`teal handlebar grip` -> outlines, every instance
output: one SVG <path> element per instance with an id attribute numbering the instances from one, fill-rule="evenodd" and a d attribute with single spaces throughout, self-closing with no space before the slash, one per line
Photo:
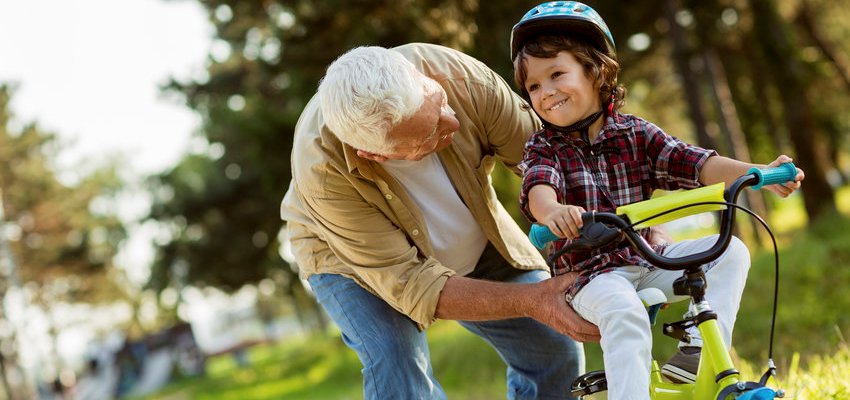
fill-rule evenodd
<path id="1" fill-rule="evenodd" d="M 759 182 L 751 187 L 754 191 L 760 189 L 765 185 L 780 184 L 793 181 L 797 174 L 796 166 L 792 163 L 784 163 L 772 168 L 761 169 L 754 167 L 747 171 L 747 174 L 755 174 L 759 178 Z"/>
<path id="2" fill-rule="evenodd" d="M 544 225 L 534 224 L 531 228 L 528 235 L 532 243 L 535 247 L 539 249 L 543 249 L 547 243 L 557 239 L 559 239 L 559 237 L 553 233 Z"/>

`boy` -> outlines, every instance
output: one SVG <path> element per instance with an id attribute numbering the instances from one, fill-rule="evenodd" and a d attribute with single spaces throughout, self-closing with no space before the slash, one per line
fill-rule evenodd
<path id="1" fill-rule="evenodd" d="M 556 250 L 578 236 L 582 223 L 580 216 L 585 210 L 613 211 L 619 206 L 648 199 L 654 189 L 672 190 L 733 181 L 754 165 L 720 156 L 714 151 L 693 146 L 666 134 L 658 127 L 638 117 L 620 113 L 626 89 L 617 84 L 618 65 L 613 38 L 601 17 L 591 8 L 581 3 L 560 1 L 541 4 L 528 12 L 512 29 L 511 45 L 517 86 L 544 122 L 544 128 L 533 135 L 526 145 L 526 153 L 520 167 L 524 175 L 520 201 L 522 210 L 530 220 L 544 225 L 563 239 L 555 242 Z M 555 274 L 580 270 L 581 276 L 565 295 L 577 313 L 600 328 L 610 399 L 648 398 L 651 340 L 649 321 L 636 292 L 646 287 L 658 287 L 670 299 L 683 299 L 672 294 L 672 282 L 682 274 L 653 268 L 632 249 L 619 243 L 589 252 L 561 258 L 553 267 Z M 750 261 L 746 247 L 734 237 L 727 251 L 718 260 L 703 266 L 709 284 L 706 297 L 713 306 L 725 341 L 729 344 Z M 663 367 L 663 375 L 679 382 L 694 381 L 702 339 L 692 327 L 692 340 Z M 666 256 L 675 257 L 705 250 L 716 241 L 715 236 L 654 248 Z M 799 168 L 795 182 L 765 187 L 784 198 L 799 187 L 804 174 Z M 788 156 L 781 155 L 769 167 L 792 161 Z"/>

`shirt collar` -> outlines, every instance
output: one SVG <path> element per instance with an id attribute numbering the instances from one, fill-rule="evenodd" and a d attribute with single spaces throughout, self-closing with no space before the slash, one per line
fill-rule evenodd
<path id="1" fill-rule="evenodd" d="M 594 143 L 604 140 L 616 135 L 623 130 L 631 130 L 635 125 L 634 118 L 627 118 L 628 115 L 619 113 L 615 111 L 613 115 L 606 116 L 600 134 L 594 139 Z M 569 143 L 578 144 L 585 143 L 582 139 L 563 134 L 555 130 L 544 128 L 545 137 L 550 138 L 560 137 L 561 138 Z"/>
<path id="2" fill-rule="evenodd" d="M 607 132 L 613 132 L 632 128 L 635 126 L 634 119 L 630 118 L 625 118 L 628 116 L 626 114 L 622 114 L 616 111 L 615 111 L 613 115 L 607 116 L 604 124 L 603 125 L 603 130 Z"/>

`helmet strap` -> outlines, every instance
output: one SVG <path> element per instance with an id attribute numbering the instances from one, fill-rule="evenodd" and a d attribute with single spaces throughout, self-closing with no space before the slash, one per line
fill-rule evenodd
<path id="1" fill-rule="evenodd" d="M 544 123 L 544 127 L 548 128 L 560 133 L 567 134 L 574 132 L 579 132 L 583 140 L 589 144 L 589 138 L 588 131 L 590 126 L 604 113 L 600 110 L 579 121 L 566 127 L 559 126 L 546 122 Z"/>

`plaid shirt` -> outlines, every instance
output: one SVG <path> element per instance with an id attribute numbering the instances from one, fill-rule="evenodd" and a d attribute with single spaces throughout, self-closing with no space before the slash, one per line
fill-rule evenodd
<path id="1" fill-rule="evenodd" d="M 523 179 L 520 201 L 521 210 L 530 221 L 536 222 L 529 209 L 528 192 L 534 185 L 545 184 L 554 188 L 560 203 L 580 206 L 589 211 L 614 212 L 617 207 L 648 199 L 655 189 L 673 190 L 698 187 L 700 170 L 705 161 L 717 152 L 688 144 L 667 134 L 653 124 L 633 115 L 616 113 L 607 117 L 602 130 L 592 143 L 545 128 L 534 134 L 526 144 L 524 160 L 520 165 Z M 588 252 L 570 254 L 560 258 L 552 267 L 555 275 L 573 271 L 582 272 L 575 284 L 566 293 L 572 297 L 592 278 L 620 266 L 639 265 L 653 267 L 622 241 Z M 553 252 L 570 243 L 569 238 L 553 241 Z M 648 240 L 649 228 L 640 232 Z M 664 247 L 654 246 L 655 251 L 662 251 Z"/>

